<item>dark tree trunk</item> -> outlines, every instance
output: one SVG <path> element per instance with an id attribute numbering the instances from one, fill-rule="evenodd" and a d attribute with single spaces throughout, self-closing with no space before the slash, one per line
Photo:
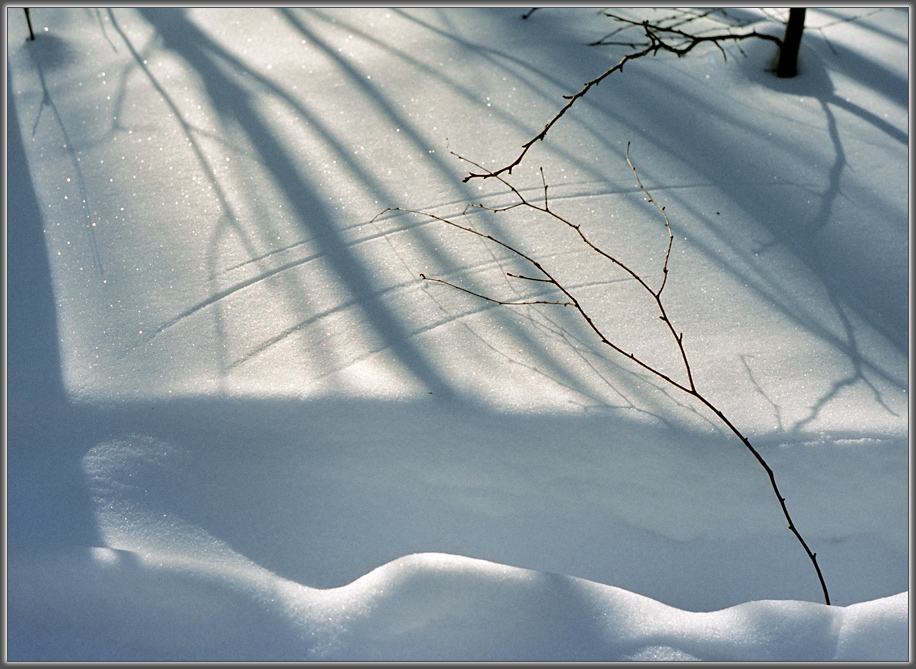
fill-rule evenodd
<path id="1" fill-rule="evenodd" d="M 786 26 L 786 31 L 780 52 L 780 56 L 777 68 L 777 76 L 783 78 L 790 78 L 797 75 L 797 59 L 804 28 L 806 8 L 791 8 Z"/>
<path id="2" fill-rule="evenodd" d="M 35 36 L 33 31 L 28 8 L 24 8 L 25 15 L 28 25 L 30 37 L 30 40 L 35 41 Z"/>

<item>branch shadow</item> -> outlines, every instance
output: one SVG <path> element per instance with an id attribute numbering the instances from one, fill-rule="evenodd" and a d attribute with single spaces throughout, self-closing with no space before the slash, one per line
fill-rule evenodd
<path id="1" fill-rule="evenodd" d="M 164 48 L 173 52 L 198 73 L 210 100 L 224 125 L 241 129 L 250 141 L 259 161 L 268 171 L 294 208 L 296 218 L 324 258 L 329 260 L 348 292 L 366 315 L 368 324 L 396 353 L 399 359 L 433 392 L 448 396 L 451 391 L 426 356 L 411 343 L 409 334 L 398 319 L 378 297 L 373 287 L 369 271 L 351 251 L 347 242 L 336 229 L 332 214 L 309 180 L 302 176 L 299 164 L 271 128 L 271 124 L 256 102 L 257 93 L 240 85 L 237 79 L 242 73 L 254 80 L 257 85 L 296 109 L 314 126 L 322 129 L 321 121 L 272 83 L 256 74 L 216 43 L 187 17 L 185 10 L 141 8 L 139 12 L 160 36 Z M 369 183 L 375 180 L 348 157 L 342 145 L 336 143 L 334 133 L 325 127 L 323 132 L 328 144 L 348 162 L 348 167 Z M 214 304 L 229 292 L 225 291 L 216 294 L 193 310 Z M 237 290 L 247 287 L 247 282 L 232 289 Z"/>
<path id="2" fill-rule="evenodd" d="M 54 101 L 45 79 L 45 71 L 67 66 L 73 56 L 66 43 L 53 35 L 41 34 L 35 41 L 28 43 L 28 53 L 32 60 L 43 92 L 41 104 L 33 125 L 32 135 L 34 136 L 46 107 L 50 110 L 53 119 L 59 128 L 67 154 L 76 178 L 76 184 L 80 200 L 84 229 L 89 242 L 96 271 L 102 277 L 106 276 L 102 263 L 93 223 L 90 216 L 91 197 L 88 190 L 82 168 L 66 125 Z"/>
<path id="3" fill-rule="evenodd" d="M 837 313 L 842 312 L 841 302 L 869 316 L 868 320 L 902 352 L 906 352 L 908 344 L 907 329 L 908 315 L 899 298 L 908 291 L 900 276 L 884 278 L 883 286 L 876 290 L 874 284 L 875 276 L 855 277 L 824 253 L 817 237 L 831 222 L 837 200 L 846 196 L 842 185 L 843 175 L 851 170 L 838 128 L 835 108 L 858 117 L 901 145 L 908 146 L 908 134 L 854 102 L 836 94 L 831 74 L 828 70 L 821 46 L 808 44 L 800 64 L 803 79 L 781 79 L 770 76 L 755 76 L 754 80 L 776 92 L 815 98 L 823 111 L 828 136 L 836 156 L 827 176 L 829 184 L 818 194 L 821 201 L 819 209 L 799 225 L 781 225 L 778 220 L 767 221 L 780 242 L 794 249 L 823 278 Z M 907 83 L 889 72 L 883 65 L 840 46 L 830 46 L 836 57 L 830 59 L 830 68 L 840 74 L 854 78 L 864 77 L 864 72 L 869 72 L 868 81 L 861 81 L 881 97 L 906 107 Z M 815 41 L 813 36 L 809 36 L 809 42 Z"/>
<path id="4" fill-rule="evenodd" d="M 224 127 L 237 132 L 291 204 L 303 237 L 316 245 L 316 253 L 274 263 L 272 258 L 292 247 L 257 251 L 251 242 L 247 242 L 248 261 L 260 267 L 255 276 L 226 286 L 219 284 L 217 262 L 220 241 L 229 228 L 246 241 L 253 226 L 266 225 L 266 220 L 241 223 L 222 196 L 226 221 L 210 245 L 210 296 L 159 324 L 152 337 L 206 308 L 213 313 L 220 364 L 224 376 L 336 312 L 307 310 L 304 297 L 315 288 L 290 279 L 291 270 L 319 259 L 328 261 L 342 279 L 349 297 L 338 309 L 360 309 L 369 325 L 366 338 L 375 342 L 364 356 L 389 348 L 432 393 L 446 394 L 452 391 L 436 366 L 412 343 L 418 331 L 390 309 L 387 293 L 403 286 L 379 288 L 374 285 L 368 268 L 341 229 L 313 179 L 297 170 L 302 166 L 258 101 L 261 95 L 280 101 L 321 133 L 327 145 L 353 175 L 381 200 L 390 201 L 396 197 L 375 175 L 352 156 L 334 128 L 278 84 L 254 70 L 203 31 L 184 10 L 141 9 L 140 14 L 155 29 L 163 45 L 198 74 Z M 783 313 L 849 357 L 851 373 L 839 380 L 799 426 L 810 424 L 822 406 L 846 387 L 862 381 L 870 385 L 878 403 L 883 401 L 869 374 L 898 385 L 900 380 L 871 362 L 860 346 L 848 309 L 860 313 L 870 307 L 869 320 L 903 350 L 901 319 L 894 290 L 885 291 L 886 301 L 874 300 L 874 289 L 862 282 L 852 285 L 846 276 L 836 275 L 836 263 L 824 263 L 820 247 L 812 241 L 829 220 L 834 201 L 843 196 L 839 180 L 848 171 L 832 108 L 855 113 L 900 143 L 903 134 L 870 112 L 835 95 L 825 74 L 813 90 L 824 110 L 828 135 L 837 152 L 826 191 L 817 193 L 822 205 L 809 224 L 778 229 L 779 221 L 762 221 L 773 227 L 780 244 L 789 247 L 825 281 L 841 334 L 779 292 L 779 285 L 746 249 L 736 248 L 722 228 L 708 228 L 747 263 L 748 268 L 727 268 L 738 280 L 747 281 L 762 299 L 773 301 Z M 229 318 L 222 301 L 262 281 L 279 276 L 285 304 L 302 316 L 294 323 L 231 358 L 225 354 Z M 276 13 L 296 33 L 332 60 L 343 81 L 375 106 L 388 124 L 404 129 L 403 135 L 416 148 L 427 148 L 415 122 L 395 108 L 377 86 L 369 82 L 355 63 L 340 55 L 310 23 L 328 24 L 328 16 L 323 11 L 280 9 Z M 478 101 L 473 91 L 423 65 L 404 51 L 387 46 L 357 26 L 343 23 L 341 27 L 449 84 L 465 99 Z M 481 49 L 486 62 L 522 71 L 560 87 L 563 81 L 491 47 Z M 664 104 L 648 104 L 660 91 L 646 85 L 640 116 L 653 119 L 653 125 L 677 128 Z M 542 347 L 539 351 L 545 373 L 567 387 L 574 383 L 562 361 Z M 481 46 L 432 25 L 429 21 L 399 10 L 399 15 L 441 37 L 480 51 Z M 417 226 L 415 237 L 427 254 L 448 269 L 453 259 Z M 518 317 L 493 313 L 523 346 L 537 348 Z M 130 46 L 137 67 L 143 70 L 167 101 L 169 94 L 142 65 L 143 54 Z M 183 119 L 176 104 L 169 102 L 192 145 L 199 130 Z M 194 148 L 213 185 L 220 187 L 201 150 Z M 437 155 L 429 159 L 439 173 L 449 174 L 451 168 Z M 696 96 L 684 87 L 673 92 L 695 105 Z M 713 247 L 700 240 L 698 247 L 711 259 L 717 259 Z M 617 122 L 636 130 L 636 123 L 607 112 Z M 587 383 L 577 383 L 578 391 L 593 399 Z M 608 137 L 599 140 L 608 150 L 619 150 Z M 593 168 L 569 155 L 565 157 L 587 171 Z M 671 151 L 689 161 L 691 149 Z M 885 76 L 888 93 L 900 83 Z M 541 97 L 549 96 L 541 84 L 531 84 Z M 723 189 L 740 199 L 735 183 Z M 315 348 L 331 358 L 335 355 L 324 345 Z M 442 305 L 446 320 L 455 315 Z M 652 72 L 643 75 L 651 82 Z"/>
<path id="5" fill-rule="evenodd" d="M 829 301 L 842 326 L 843 336 L 836 347 L 847 356 L 851 368 L 845 377 L 835 380 L 829 390 L 811 407 L 809 415 L 799 420 L 794 427 L 794 432 L 800 432 L 817 417 L 821 409 L 845 388 L 861 382 L 870 388 L 877 403 L 894 416 L 898 415 L 883 401 L 880 391 L 869 378 L 866 371 L 876 372 L 860 345 L 850 317 L 854 312 L 861 314 L 905 355 L 908 347 L 908 314 L 900 299 L 908 293 L 905 277 L 891 277 L 884 290 L 874 290 L 874 273 L 856 279 L 846 263 L 841 264 L 823 252 L 820 237 L 832 221 L 836 201 L 844 195 L 841 184 L 844 172 L 850 168 L 838 127 L 834 107 L 850 112 L 884 133 L 891 139 L 906 146 L 908 142 L 908 134 L 852 102 L 837 95 L 830 77 L 821 59 L 810 56 L 803 61 L 804 82 L 769 78 L 764 80 L 766 85 L 779 92 L 806 95 L 816 98 L 823 112 L 835 158 L 829 171 L 827 187 L 821 192 L 818 210 L 800 225 L 772 227 L 780 243 L 793 249 L 808 266 L 815 270 L 824 283 Z M 886 74 L 886 69 L 870 60 L 867 65 L 859 65 L 859 72 L 867 69 L 875 75 L 867 82 L 883 96 L 893 100 L 906 88 L 906 82 Z M 843 49 L 837 58 L 847 60 L 860 57 Z"/>
<path id="6" fill-rule="evenodd" d="M 170 507 L 246 555 L 290 578 L 309 581 L 311 568 L 337 569 L 314 578 L 317 585 L 336 585 L 408 550 L 462 551 L 475 521 L 504 514 L 491 538 L 502 550 L 480 556 L 512 562 L 513 541 L 523 550 L 535 546 L 542 557 L 557 548 L 589 544 L 589 533 L 603 537 L 596 555 L 575 557 L 588 563 L 588 569 L 610 569 L 608 555 L 619 559 L 629 551 L 647 545 L 641 535 L 628 544 L 617 539 L 628 536 L 625 522 L 613 519 L 611 532 L 602 505 L 592 505 L 589 525 L 575 529 L 583 493 L 573 475 L 562 481 L 570 516 L 553 515 L 543 534 L 530 530 L 546 528 L 536 511 L 550 511 L 549 478 L 527 468 L 537 469 L 538 457 L 563 462 L 576 452 L 577 419 L 507 419 L 499 425 L 504 434 L 512 435 L 508 446 L 493 447 L 486 426 L 492 415 L 472 414 L 482 423 L 465 429 L 481 432 L 436 464 L 419 457 L 435 458 L 441 449 L 436 436 L 460 427 L 464 416 L 448 414 L 431 428 L 423 406 L 395 411 L 388 405 L 369 406 L 366 413 L 379 421 L 363 419 L 361 440 L 354 440 L 360 447 L 347 451 L 352 404 L 304 406 L 300 403 L 232 402 L 219 399 L 213 402 L 190 402 L 166 407 L 162 405 L 134 406 L 111 412 L 74 408 L 67 421 L 62 420 L 52 439 L 62 443 L 77 442 L 80 457 L 92 446 L 138 432 L 189 446 L 193 466 L 177 472 L 182 478 L 179 498 L 163 497 Z M 376 194 L 387 199 L 391 194 L 351 157 L 330 127 L 266 78 L 258 76 L 194 24 L 183 10 L 141 9 L 144 16 L 168 48 L 200 75 L 209 97 L 226 127 L 239 129 L 261 163 L 294 206 L 303 235 L 313 239 L 354 298 L 345 305 L 358 304 L 385 346 L 390 346 L 415 375 L 444 398 L 452 397 L 454 391 L 433 360 L 411 342 L 415 332 L 388 308 L 371 275 L 335 224 L 335 217 L 313 181 L 305 175 L 256 99 L 261 90 L 287 103 L 324 132 L 331 147 Z M 15 317 L 49 335 L 31 349 L 17 355 L 46 363 L 41 385 L 62 394 L 50 270 L 40 265 L 18 269 L 23 277 L 36 277 L 37 296 L 27 293 L 23 283 L 17 284 Z M 102 544 L 86 502 L 74 494 L 64 500 L 77 499 L 69 515 L 61 514 L 54 496 L 43 502 L 47 480 L 16 478 L 21 490 L 30 487 L 28 505 L 17 501 L 20 526 L 23 515 L 39 508 L 36 527 L 46 520 L 49 534 L 92 545 Z M 848 325 L 840 338 L 769 289 L 765 270 L 751 277 L 735 266 L 730 268 L 740 278 L 750 280 L 761 294 L 781 305 L 784 313 L 846 352 L 853 366 L 852 378 L 875 372 Z M 839 179 L 845 168 L 843 146 L 837 137 L 830 105 L 842 107 L 825 88 L 822 93 L 826 124 L 837 155 L 820 211 L 809 221 L 813 230 L 825 225 L 832 202 L 842 194 Z M 588 461 L 605 463 L 604 438 L 613 432 L 620 461 L 632 464 L 624 452 L 633 446 L 654 446 L 656 431 L 647 437 L 638 426 L 632 439 L 620 438 L 620 422 L 595 419 L 596 447 L 575 474 L 590 473 Z M 515 464 L 519 480 L 507 489 L 500 480 L 486 479 L 486 467 L 467 467 L 467 460 L 480 465 L 482 451 Z M 218 239 L 211 242 L 211 299 L 192 308 L 198 311 L 219 303 L 222 297 L 252 284 L 216 287 Z M 83 462 L 70 453 L 52 482 L 83 489 Z M 684 553 L 671 542 L 657 541 L 665 556 L 652 555 L 651 574 L 662 578 Z M 621 585 L 638 591 L 646 585 L 644 556 L 633 550 Z M 707 452 L 692 442 L 682 447 L 692 455 L 699 453 L 711 470 L 721 466 L 717 456 L 729 457 L 732 445 L 715 442 Z M 385 440 L 402 434 L 384 427 L 410 425 L 415 442 L 394 461 L 385 457 L 399 446 Z M 30 248 L 26 256 L 47 260 L 47 250 L 40 247 L 41 236 L 35 227 L 25 229 L 17 248 Z M 23 199 L 17 205 L 40 222 L 37 201 L 27 172 L 20 172 Z M 555 367 L 543 372 L 562 383 L 574 384 L 562 360 L 551 360 L 546 352 L 537 353 Z M 309 286 L 290 285 L 285 294 L 289 304 L 303 312 Z M 265 263 L 270 256 L 249 245 L 250 262 L 263 263 L 259 276 L 288 270 Z M 171 95 L 150 72 L 142 69 L 143 49 L 130 49 L 138 68 L 168 101 Z M 582 341 L 548 317 L 538 323 L 574 345 Z M 315 35 L 297 14 L 284 9 L 280 14 L 306 38 Z M 834 308 L 842 318 L 846 299 L 833 277 L 831 285 Z M 225 225 L 249 236 L 250 232 L 236 220 L 231 206 L 224 205 Z M 192 140 L 198 131 L 171 105 L 187 139 Z M 808 263 L 816 263 L 816 248 L 802 243 L 800 254 Z M 796 595 L 794 575 L 778 585 L 787 596 Z M 155 494 L 175 491 L 166 471 Z M 586 501 L 608 492 L 591 480 Z M 359 72 L 348 64 L 340 63 L 351 80 L 362 82 Z M 390 120 L 410 125 L 391 108 L 382 107 Z M 525 328 L 512 319 L 519 341 L 528 341 Z M 789 245 L 798 243 L 791 231 L 776 231 Z M 640 453 L 636 464 L 654 465 L 650 453 Z M 511 510 L 520 497 L 530 501 L 515 516 Z M 252 475 L 245 486 L 236 485 L 240 470 Z M 782 553 L 781 544 L 757 555 L 771 557 Z M 21 143 L 9 151 L 26 165 Z M 32 432 L 19 439 L 17 452 L 25 451 Z M 724 600 L 737 596 L 723 585 L 717 596 Z M 299 328 L 321 316 L 302 313 Z M 343 481 L 324 474 L 344 471 L 351 477 Z M 575 385 L 584 395 L 595 396 L 581 381 Z M 231 451 L 231 463 L 217 464 L 226 450 Z M 297 463 L 301 471 L 283 467 L 301 454 Z M 238 83 L 242 73 L 253 82 L 250 88 Z M 290 442 L 286 427 L 298 433 L 299 441 Z M 371 466 L 383 464 L 386 476 L 377 489 L 381 470 Z M 224 358 L 221 368 L 230 370 L 237 362 Z M 379 527 L 397 530 L 390 536 L 379 536 Z M 746 546 L 731 547 L 732 556 L 741 556 Z M 221 182 L 209 169 L 208 177 L 217 189 Z M 376 96 L 374 89 L 362 83 L 364 95 Z M 29 346 L 27 336 L 18 338 L 17 346 Z M 207 158 L 198 150 L 201 165 L 207 170 Z M 435 500 L 434 510 L 424 506 L 422 500 Z M 85 431 L 74 438 L 70 431 L 75 426 Z M 446 493 L 457 488 L 459 495 L 451 500 Z M 277 475 L 282 475 L 282 489 L 276 489 Z M 411 134 L 413 143 L 423 142 L 418 134 Z M 27 310 L 39 305 L 29 321 Z M 544 536 L 554 536 L 556 543 L 544 542 Z M 767 490 L 762 505 L 772 503 Z M 291 415 L 301 416 L 298 423 L 289 421 Z M 226 438 L 231 438 L 230 449 L 223 448 Z M 353 490 L 364 495 L 354 502 Z M 583 569 L 583 576 L 594 577 L 593 572 Z M 746 581 L 754 589 L 756 581 L 749 577 Z M 849 381 L 843 379 L 831 393 Z M 275 431 L 264 437 L 265 427 Z M 531 443 L 538 443 L 533 457 Z M 471 519 L 463 512 L 473 510 Z"/>
<path id="7" fill-rule="evenodd" d="M 369 270 L 354 251 L 351 240 L 344 236 L 312 178 L 302 172 L 300 159 L 291 153 L 259 101 L 262 96 L 275 99 L 294 111 L 322 140 L 352 175 L 381 201 L 389 202 L 397 198 L 374 173 L 361 165 L 327 122 L 277 84 L 257 72 L 202 31 L 183 10 L 144 8 L 137 10 L 157 34 L 163 48 L 177 55 L 200 79 L 208 97 L 228 133 L 240 132 L 256 159 L 290 202 L 304 239 L 317 246 L 317 252 L 279 265 L 266 263 L 271 256 L 292 247 L 256 253 L 248 243 L 249 261 L 263 267 L 255 276 L 220 289 L 216 284 L 215 258 L 218 238 L 211 243 L 211 295 L 160 324 L 149 336 L 154 337 L 203 309 L 213 309 L 216 322 L 218 350 L 225 349 L 223 299 L 259 282 L 320 258 L 330 262 L 350 297 L 335 309 L 360 308 L 371 331 L 364 339 L 379 341 L 365 355 L 389 348 L 433 394 L 448 396 L 455 394 L 436 367 L 411 341 L 415 333 L 387 306 L 385 293 L 393 288 L 381 289 L 374 287 Z M 374 104 L 384 119 L 415 147 L 425 149 L 426 141 L 416 132 L 416 123 L 397 110 L 380 90 L 306 22 L 311 15 L 327 20 L 320 12 L 282 9 L 277 14 L 311 45 L 319 48 L 335 65 L 345 83 Z M 252 347 L 240 357 L 220 361 L 223 375 L 283 342 L 334 312 L 307 313 L 302 303 L 314 286 L 303 286 L 291 280 L 286 282 L 285 303 L 303 314 L 298 321 Z M 120 30 L 110 9 L 111 19 L 143 74 L 148 77 L 180 122 L 210 180 L 218 188 L 217 180 L 193 138 L 198 131 L 182 118 L 180 111 L 143 63 L 143 57 Z M 414 228 L 414 240 L 422 245 L 427 256 L 447 268 L 454 262 L 447 250 L 443 250 L 419 228 Z M 524 346 L 537 347 L 514 317 L 493 314 Z M 250 234 L 243 228 L 259 221 L 240 223 L 221 196 L 228 226 L 243 237 Z M 564 375 L 563 364 L 545 350 L 537 351 L 553 376 Z M 428 161 L 438 172 L 449 174 L 452 168 L 436 153 Z M 398 52 L 397 57 L 412 62 L 404 52 Z M 432 73 L 448 82 L 446 74 Z M 464 187 L 462 198 L 472 191 Z"/>
<path id="8" fill-rule="evenodd" d="M 621 105 L 609 112 L 615 123 L 639 136 L 646 125 L 655 129 L 651 137 L 641 138 L 706 175 L 710 184 L 740 205 L 776 241 L 751 250 L 738 244 L 724 221 L 718 222 L 684 198 L 677 199 L 677 209 L 697 217 L 710 237 L 694 235 L 691 245 L 794 322 L 847 358 L 849 373 L 838 379 L 813 405 L 809 413 L 790 429 L 798 434 L 816 418 L 821 409 L 847 387 L 863 382 L 873 393 L 876 403 L 894 416 L 873 380 L 877 379 L 896 388 L 905 388 L 905 376 L 890 371 L 860 345 L 856 322 L 865 323 L 886 338 L 904 356 L 908 346 L 907 276 L 900 258 L 877 274 L 867 261 L 850 262 L 856 250 L 843 247 L 843 241 L 825 245 L 826 229 L 835 221 L 837 200 L 849 199 L 842 181 L 851 174 L 843 140 L 839 134 L 835 109 L 851 113 L 886 135 L 892 143 L 906 144 L 908 135 L 873 113 L 835 94 L 829 71 L 835 61 L 821 55 L 827 48 L 815 35 L 806 35 L 807 43 L 799 70 L 806 76 L 786 81 L 758 68 L 758 58 L 740 61 L 750 80 L 779 92 L 815 99 L 823 112 L 825 138 L 833 148 L 834 158 L 826 175 L 826 186 L 800 183 L 776 184 L 786 188 L 798 188 L 806 197 L 819 200 L 816 212 L 800 214 L 787 209 L 788 200 L 777 207 L 790 215 L 774 215 L 774 202 L 748 196 L 742 179 L 722 179 L 722 162 L 728 163 L 730 173 L 753 176 L 762 172 L 752 152 L 735 150 L 745 144 L 734 140 L 737 133 L 760 140 L 762 131 L 735 118 L 719 119 L 733 124 L 734 134 L 724 137 L 689 124 L 669 110 L 685 108 L 703 109 L 702 93 L 694 81 L 676 82 L 655 75 L 650 64 L 638 71 L 640 96 L 639 102 Z M 781 291 L 779 278 L 757 256 L 776 246 L 788 250 L 820 280 L 838 327 Z M 848 71 L 863 73 L 874 67 L 878 89 L 885 98 L 898 101 L 906 84 L 874 62 L 857 62 L 858 54 L 843 50 L 842 58 Z M 881 218 L 897 236 L 905 220 L 889 212 Z M 742 262 L 729 264 L 720 257 L 723 246 Z M 664 185 L 649 188 L 654 191 L 668 192 Z M 785 151 L 796 154 L 799 149 L 786 145 Z"/>
<path id="9" fill-rule="evenodd" d="M 898 414 L 886 404 L 873 378 L 902 389 L 906 380 L 874 361 L 869 351 L 862 348 L 856 322 L 866 322 L 905 355 L 908 341 L 908 314 L 904 299 L 907 293 L 906 272 L 899 263 L 880 274 L 881 283 L 876 286 L 874 272 L 864 264 L 851 274 L 848 259 L 851 251 L 823 244 L 824 231 L 835 217 L 836 201 L 847 196 L 840 183 L 850 172 L 834 109 L 845 111 L 872 125 L 892 141 L 906 146 L 908 134 L 861 106 L 835 93 L 824 53 L 826 45 L 833 54 L 828 67 L 837 74 L 857 78 L 892 103 L 905 104 L 907 83 L 881 64 L 843 47 L 835 47 L 812 30 L 807 36 L 801 66 L 804 78 L 792 80 L 778 79 L 770 73 L 750 70 L 759 64 L 753 59 L 744 59 L 742 66 L 753 80 L 778 92 L 816 98 L 823 112 L 827 137 L 836 155 L 827 175 L 826 188 L 812 187 L 807 191 L 819 200 L 818 210 L 801 221 L 755 215 L 761 226 L 774 234 L 774 244 L 788 249 L 820 279 L 839 328 L 779 291 L 780 282 L 754 257 L 770 248 L 764 245 L 753 252 L 737 247 L 723 226 L 707 226 L 718 243 L 724 243 L 746 263 L 746 268 L 727 266 L 723 269 L 751 287 L 760 297 L 776 305 L 779 312 L 793 320 L 847 358 L 849 365 L 848 373 L 832 382 L 831 386 L 811 407 L 808 415 L 793 425 L 792 432 L 800 433 L 817 418 L 822 408 L 838 397 L 843 390 L 860 383 L 869 388 L 877 404 L 894 417 Z M 685 141 L 679 133 L 684 121 L 672 115 L 671 95 L 686 100 L 686 107 L 702 108 L 704 104 L 696 92 L 683 84 L 672 90 L 669 82 L 656 84 L 649 65 L 638 72 L 647 81 L 636 104 L 631 103 L 628 114 L 603 111 L 598 97 L 592 107 L 639 135 L 648 118 L 652 127 L 664 129 L 660 136 L 645 139 L 701 168 L 710 162 L 694 160 L 697 154 L 718 157 L 748 167 L 735 169 L 735 173 L 752 173 L 758 169 L 751 162 L 714 136 L 703 136 L 701 141 Z M 716 248 L 705 241 L 694 242 L 707 257 L 721 265 Z M 737 202 L 746 201 L 737 182 L 720 185 Z M 461 42 L 460 38 L 416 18 L 409 17 L 445 38 Z M 620 148 L 607 138 L 597 140 L 612 152 Z M 505 55 L 484 50 L 492 61 Z M 748 211 L 765 211 L 767 207 L 755 207 L 749 203 Z M 749 125 L 743 130 L 752 134 L 760 132 Z M 714 182 L 719 170 L 710 170 L 710 179 Z M 693 210 L 702 219 L 707 217 Z"/>

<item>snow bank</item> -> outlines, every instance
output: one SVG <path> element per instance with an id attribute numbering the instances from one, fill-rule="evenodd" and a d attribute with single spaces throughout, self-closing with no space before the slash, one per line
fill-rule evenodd
<path id="1" fill-rule="evenodd" d="M 178 557 L 98 548 L 36 554 L 12 550 L 10 560 L 10 660 L 228 660 L 569 661 L 811 661 L 898 660 L 907 658 L 908 593 L 847 607 L 788 601 L 756 601 L 705 614 L 679 610 L 622 589 L 565 576 L 510 567 L 455 555 L 427 553 L 401 557 L 340 588 L 319 591 L 285 580 L 256 567 L 233 569 Z"/>

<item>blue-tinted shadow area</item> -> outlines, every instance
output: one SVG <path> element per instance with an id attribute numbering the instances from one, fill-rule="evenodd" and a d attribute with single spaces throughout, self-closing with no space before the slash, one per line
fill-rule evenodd
<path id="1" fill-rule="evenodd" d="M 8 90 L 7 309 L 7 486 L 8 542 L 22 544 L 33 542 L 96 545 L 100 543 L 80 468 L 80 460 L 93 437 L 73 428 L 62 382 L 55 303 L 40 210 L 25 155 L 10 76 L 8 70 Z"/>

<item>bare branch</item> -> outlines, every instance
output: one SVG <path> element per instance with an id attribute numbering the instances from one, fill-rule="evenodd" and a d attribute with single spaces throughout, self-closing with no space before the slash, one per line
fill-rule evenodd
<path id="1" fill-rule="evenodd" d="M 735 425 L 696 386 L 691 365 L 683 343 L 684 332 L 677 332 L 661 298 L 666 285 L 674 237 L 665 207 L 657 202 L 643 183 L 629 156 L 629 142 L 626 157 L 637 183 L 649 202 L 657 208 L 663 217 L 668 235 L 668 241 L 662 268 L 662 280 L 658 289 L 653 289 L 642 276 L 614 255 L 603 250 L 589 239 L 578 224 L 573 223 L 551 209 L 547 195 L 547 181 L 542 167 L 540 171 L 543 185 L 544 202 L 542 206 L 531 202 L 502 175 L 522 161 L 524 151 L 513 165 L 493 171 L 452 152 L 460 160 L 481 170 L 478 176 L 495 179 L 506 186 L 517 201 L 501 207 L 489 207 L 479 204 L 467 205 L 462 216 L 472 207 L 495 213 L 505 212 L 516 207 L 525 207 L 545 215 L 575 231 L 582 243 L 595 253 L 622 269 L 646 291 L 671 336 L 678 351 L 687 379 L 686 384 L 678 381 L 670 374 L 643 360 L 613 341 L 602 329 L 570 290 L 558 280 L 536 259 L 498 238 L 432 213 L 397 208 L 384 211 L 398 210 L 426 216 L 498 245 L 532 266 L 540 275 L 535 277 L 518 274 L 506 273 L 510 278 L 550 284 L 564 295 L 567 300 L 503 300 L 473 291 L 450 282 L 420 274 L 421 279 L 443 284 L 487 301 L 503 306 L 550 305 L 573 307 L 601 342 L 620 355 L 627 358 L 647 372 L 694 398 L 712 412 L 744 445 L 766 472 L 790 530 L 794 534 L 813 564 L 821 585 L 826 603 L 830 604 L 828 591 L 814 552 L 811 551 L 793 522 L 776 482 L 774 473 L 765 460 Z"/>
<path id="2" fill-rule="evenodd" d="M 521 163 L 530 149 L 538 142 L 544 140 L 550 130 L 577 101 L 614 72 L 621 71 L 627 62 L 664 51 L 683 57 L 699 45 L 711 42 L 719 49 L 725 59 L 728 59 L 721 42 L 739 42 L 743 40 L 757 38 L 772 41 L 781 46 L 783 41 L 777 37 L 752 31 L 748 33 L 736 33 L 728 32 L 709 35 L 692 35 L 676 28 L 662 26 L 644 21 L 640 23 L 608 14 L 621 22 L 642 27 L 648 42 L 642 50 L 626 55 L 615 65 L 596 78 L 585 83 L 580 91 L 570 96 L 562 96 L 568 101 L 545 126 L 540 132 L 522 145 L 522 150 L 513 161 L 495 171 L 481 168 L 482 172 L 471 172 L 462 179 L 464 183 L 477 178 L 483 179 L 496 178 L 503 174 L 511 174 L 513 169 Z M 661 37 L 662 33 L 679 41 L 666 41 Z"/>
<path id="3" fill-rule="evenodd" d="M 545 126 L 540 133 L 523 145 L 523 149 L 516 159 L 504 167 L 494 171 L 487 170 L 481 173 L 471 173 L 461 181 L 466 182 L 475 178 L 493 178 L 505 173 L 511 174 L 513 169 L 521 163 L 528 151 L 535 143 L 544 139 L 551 128 L 571 107 L 593 87 L 597 85 L 612 73 L 621 70 L 627 62 L 651 54 L 659 49 L 654 45 L 650 45 L 640 52 L 624 56 L 619 63 L 595 79 L 586 83 L 582 89 L 574 95 L 568 97 L 564 96 L 568 101 L 553 118 Z"/>

